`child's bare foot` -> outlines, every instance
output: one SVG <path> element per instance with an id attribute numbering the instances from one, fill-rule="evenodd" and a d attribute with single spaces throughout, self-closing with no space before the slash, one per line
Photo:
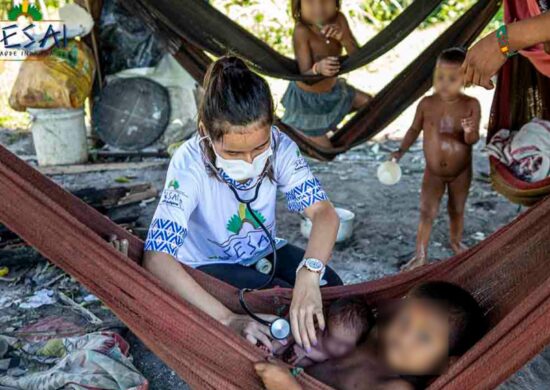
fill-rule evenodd
<path id="1" fill-rule="evenodd" d="M 427 264 L 427 259 L 425 255 L 417 255 L 414 257 L 404 265 L 401 267 L 401 271 L 407 271 L 412 270 L 419 267 Z"/>
<path id="2" fill-rule="evenodd" d="M 455 255 L 457 255 L 467 250 L 468 248 L 466 245 L 459 241 L 460 242 L 451 242 L 450 245 Z"/>

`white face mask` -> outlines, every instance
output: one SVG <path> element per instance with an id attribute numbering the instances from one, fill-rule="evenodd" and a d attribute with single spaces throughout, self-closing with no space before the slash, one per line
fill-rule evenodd
<path id="1" fill-rule="evenodd" d="M 266 166 L 266 164 L 269 158 L 273 153 L 271 146 L 259 155 L 255 157 L 252 163 L 241 160 L 234 159 L 230 160 L 222 157 L 217 153 L 214 147 L 212 147 L 216 156 L 216 167 L 220 168 L 231 178 L 236 181 L 241 181 L 250 179 L 255 177 L 259 177 L 263 172 Z"/>

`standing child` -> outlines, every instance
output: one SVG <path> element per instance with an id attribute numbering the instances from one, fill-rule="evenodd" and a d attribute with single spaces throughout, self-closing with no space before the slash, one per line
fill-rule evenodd
<path id="1" fill-rule="evenodd" d="M 417 236 L 415 257 L 403 268 L 412 269 L 427 263 L 427 249 L 433 222 L 438 213 L 441 199 L 446 190 L 448 191 L 448 210 L 450 221 L 450 245 L 455 254 L 462 252 L 467 248 L 461 243 L 464 223 L 464 210 L 472 176 L 472 147 L 479 139 L 479 130 L 481 111 L 479 101 L 462 93 L 463 81 L 461 66 L 465 59 L 466 52 L 459 48 L 451 48 L 442 52 L 438 58 L 434 76 L 434 87 L 435 93 L 422 99 L 418 106 L 413 124 L 406 134 L 398 151 L 393 153 L 392 157 L 398 160 L 405 154 L 423 130 L 423 147 L 426 165 L 422 184 L 420 206 L 420 220 Z"/>
<path id="2" fill-rule="evenodd" d="M 339 10 L 341 0 L 292 0 L 291 4 L 293 16 L 296 22 L 293 38 L 295 55 L 301 74 L 308 75 L 322 75 L 326 78 L 312 85 L 291 81 L 282 101 L 285 111 L 282 122 L 300 130 L 313 141 L 322 146 L 331 146 L 327 133 L 335 128 L 351 111 L 359 108 L 371 100 L 371 96 L 346 84 L 345 80 L 335 77 L 340 69 L 339 57 L 344 47 L 348 55 L 358 50 L 358 45 L 343 14 Z"/>

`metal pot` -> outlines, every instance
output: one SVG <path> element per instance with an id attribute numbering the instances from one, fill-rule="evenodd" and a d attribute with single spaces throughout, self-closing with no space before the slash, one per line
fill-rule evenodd
<path id="1" fill-rule="evenodd" d="M 348 210 L 341 208 L 335 208 L 336 211 L 340 219 L 340 226 L 337 234 L 336 241 L 338 243 L 345 241 L 351 238 L 353 231 L 353 226 L 355 217 L 354 213 Z M 312 222 L 307 218 L 303 218 L 301 222 L 301 233 L 305 238 L 309 238 L 311 233 L 312 226 Z"/>

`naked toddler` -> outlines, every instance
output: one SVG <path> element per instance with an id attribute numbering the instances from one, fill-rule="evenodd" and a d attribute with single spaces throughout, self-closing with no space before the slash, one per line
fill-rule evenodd
<path id="1" fill-rule="evenodd" d="M 413 124 L 406 134 L 398 151 L 392 153 L 392 158 L 399 160 L 423 132 L 423 147 L 426 165 L 422 184 L 420 206 L 420 220 L 417 236 L 415 257 L 403 268 L 412 269 L 427 263 L 427 249 L 433 222 L 438 213 L 441 199 L 448 190 L 448 210 L 450 222 L 450 245 L 455 254 L 462 252 L 467 248 L 461 243 L 464 224 L 464 211 L 472 176 L 472 146 L 480 139 L 479 130 L 481 111 L 479 101 L 462 93 L 463 81 L 461 66 L 465 58 L 465 52 L 457 47 L 445 50 L 438 58 L 433 83 L 435 93 L 422 99 L 418 105 Z"/>

